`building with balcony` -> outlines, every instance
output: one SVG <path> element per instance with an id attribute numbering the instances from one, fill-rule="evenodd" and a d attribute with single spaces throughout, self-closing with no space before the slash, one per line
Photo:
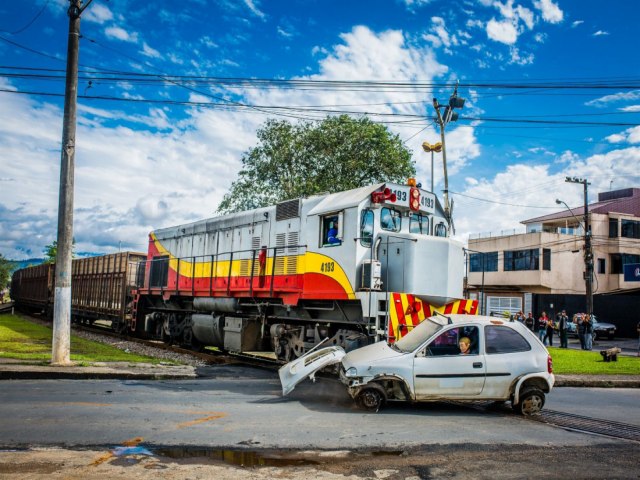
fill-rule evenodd
<path id="1" fill-rule="evenodd" d="M 552 314 L 565 307 L 571 314 L 585 309 L 585 238 L 583 226 L 584 206 L 570 210 L 564 209 L 555 213 L 522 221 L 525 227 L 522 233 L 471 236 L 468 243 L 467 288 L 470 298 L 479 299 L 483 313 L 530 311 L 537 317 L 543 309 Z M 602 320 L 617 321 L 610 316 L 614 310 L 633 309 L 629 314 L 616 313 L 617 318 L 623 316 L 635 319 L 633 325 L 634 333 L 640 310 L 640 277 L 624 276 L 625 267 L 640 263 L 640 188 L 628 188 L 598 194 L 598 202 L 588 205 L 594 267 L 593 285 L 594 299 L 594 311 Z"/>

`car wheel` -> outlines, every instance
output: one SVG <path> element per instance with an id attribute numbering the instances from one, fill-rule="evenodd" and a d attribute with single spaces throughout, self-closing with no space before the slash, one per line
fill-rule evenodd
<path id="1" fill-rule="evenodd" d="M 377 412 L 381 408 L 385 401 L 384 394 L 381 387 L 370 386 L 362 389 L 358 394 L 356 398 L 356 401 L 359 407 L 368 411 Z"/>
<path id="2" fill-rule="evenodd" d="M 519 402 L 518 404 L 512 404 L 514 410 L 519 414 L 527 416 L 538 414 L 544 406 L 545 400 L 545 394 L 538 388 L 533 387 L 525 389 L 521 392 Z"/>

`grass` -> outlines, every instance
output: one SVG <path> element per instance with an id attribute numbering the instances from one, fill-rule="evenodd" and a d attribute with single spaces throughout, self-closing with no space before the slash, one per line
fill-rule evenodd
<path id="1" fill-rule="evenodd" d="M 640 375 L 640 358 L 636 357 L 624 356 L 618 355 L 618 362 L 604 362 L 602 357 L 598 351 L 589 351 L 554 348 L 548 348 L 553 360 L 553 369 L 555 374 L 619 375 Z"/>
<path id="2" fill-rule="evenodd" d="M 51 361 L 52 339 L 52 328 L 30 322 L 24 317 L 18 315 L 2 314 L 0 318 L 0 358 L 8 358 L 20 360 L 47 363 Z M 87 340 L 71 335 L 71 361 L 84 365 L 96 362 L 108 362 L 159 363 L 164 360 L 129 353 L 111 346 Z"/>

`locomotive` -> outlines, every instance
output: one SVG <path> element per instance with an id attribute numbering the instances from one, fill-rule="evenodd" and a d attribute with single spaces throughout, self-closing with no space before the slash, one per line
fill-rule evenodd
<path id="1" fill-rule="evenodd" d="M 464 274 L 463 244 L 450 238 L 450 225 L 435 194 L 421 189 L 412 178 L 407 184 L 383 183 L 341 192 L 285 201 L 276 205 L 221 216 L 151 232 L 142 285 L 134 291 L 128 328 L 131 332 L 193 346 L 207 345 L 233 352 L 273 352 L 279 360 L 289 361 L 304 354 L 320 343 L 341 346 L 347 351 L 384 338 L 393 342 L 434 312 L 477 314 L 477 301 L 461 300 Z"/>
<path id="2" fill-rule="evenodd" d="M 342 192 L 285 201 L 272 206 L 225 215 L 150 232 L 147 255 L 130 252 L 74 260 L 72 274 L 72 321 L 90 322 L 106 318 L 117 332 L 200 348 L 207 346 L 231 352 L 267 354 L 288 362 L 320 344 L 341 346 L 347 351 L 381 339 L 393 342 L 434 312 L 477 314 L 476 300 L 463 300 L 464 255 L 462 243 L 450 238 L 450 226 L 441 204 L 433 193 L 424 190 L 412 179 L 406 184 L 382 183 Z M 54 265 L 43 265 L 15 271 L 12 280 L 12 298 L 18 308 L 39 309 L 50 316 L 52 312 Z"/>

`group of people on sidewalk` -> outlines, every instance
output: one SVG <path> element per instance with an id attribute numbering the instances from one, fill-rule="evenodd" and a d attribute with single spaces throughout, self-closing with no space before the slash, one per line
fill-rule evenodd
<path id="1" fill-rule="evenodd" d="M 557 314 L 555 320 L 547 316 L 545 310 L 536 321 L 531 312 L 525 317 L 521 310 L 516 316 L 515 320 L 522 322 L 527 328 L 536 333 L 544 345 L 553 346 L 554 331 L 557 329 L 560 340 L 560 348 L 568 348 L 568 340 L 569 322 L 572 322 L 567 315 L 566 310 L 563 310 Z M 577 331 L 582 350 L 592 350 L 593 335 L 593 323 L 589 314 L 576 314 L 572 321 L 576 326 Z"/>

